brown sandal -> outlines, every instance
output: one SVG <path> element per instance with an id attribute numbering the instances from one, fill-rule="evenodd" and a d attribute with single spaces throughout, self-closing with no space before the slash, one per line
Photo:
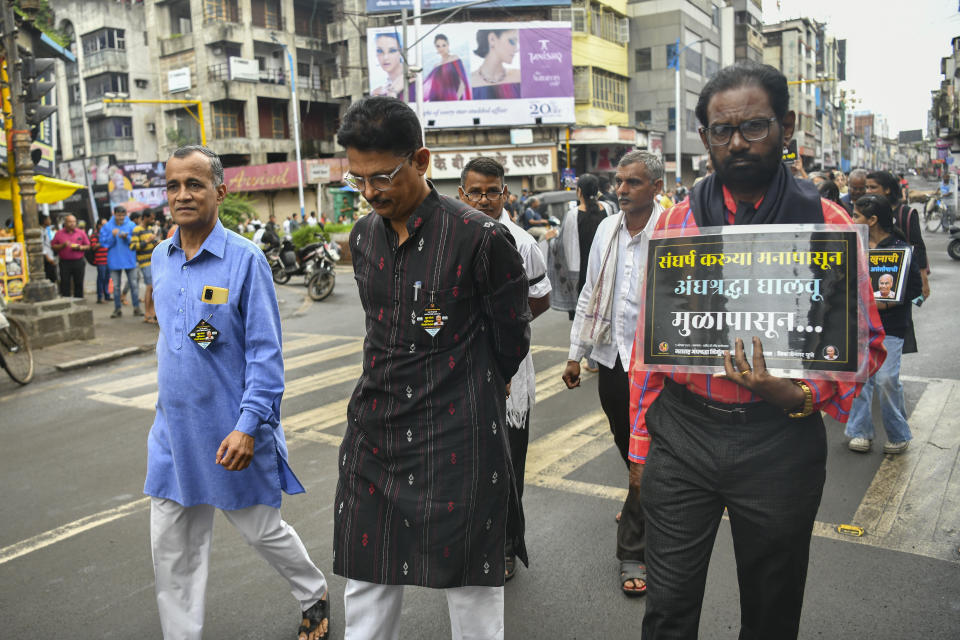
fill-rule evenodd
<path id="1" fill-rule="evenodd" d="M 302 618 L 307 624 L 301 623 L 298 629 L 298 638 L 305 637 L 309 640 L 311 634 L 320 628 L 321 623 L 325 620 L 328 620 L 327 631 L 318 637 L 318 640 L 326 640 L 331 637 L 331 627 L 328 609 L 328 600 L 325 598 L 318 601 L 308 609 L 302 613 Z"/>

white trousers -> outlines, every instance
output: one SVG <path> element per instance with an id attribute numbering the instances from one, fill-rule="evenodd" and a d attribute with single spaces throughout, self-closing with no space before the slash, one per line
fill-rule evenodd
<path id="1" fill-rule="evenodd" d="M 348 579 L 344 594 L 345 612 L 345 625 L 344 640 L 400 640 L 399 627 L 404 585 L 382 585 L 352 579 Z M 444 589 L 447 599 L 453 640 L 504 640 L 504 587 L 469 586 Z"/>
<path id="2" fill-rule="evenodd" d="M 207 505 L 185 507 L 171 500 L 151 498 L 151 542 L 156 584 L 156 593 L 164 640 L 192 640 L 201 638 L 204 618 L 205 589 L 209 571 L 209 556 L 213 527 L 214 507 Z M 289 583 L 302 612 L 321 599 L 328 590 L 324 574 L 313 563 L 295 530 L 281 519 L 279 509 L 264 505 L 256 505 L 248 508 L 222 512 L 244 538 Z"/>

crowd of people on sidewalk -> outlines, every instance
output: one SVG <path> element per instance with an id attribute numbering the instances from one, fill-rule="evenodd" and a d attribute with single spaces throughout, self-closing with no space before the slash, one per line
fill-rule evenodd
<path id="1" fill-rule="evenodd" d="M 457 197 L 446 197 L 426 177 L 430 156 L 415 111 L 398 99 L 379 95 L 358 101 L 344 113 L 337 136 L 350 166 L 343 180 L 369 203 L 373 214 L 361 217 L 348 237 L 364 321 L 363 370 L 347 406 L 334 503 L 333 572 L 346 578 L 344 632 L 349 639 L 399 638 L 405 586 L 443 590 L 454 638 L 504 638 L 504 585 L 528 562 L 523 504 L 525 465 L 537 379 L 530 351 L 533 321 L 552 307 L 572 320 L 563 382 L 572 394 L 583 383 L 582 367 L 597 374 L 599 402 L 623 466 L 625 494 L 609 544 L 617 557 L 619 590 L 627 597 L 647 596 L 639 634 L 646 639 L 697 638 L 709 562 L 721 517 L 730 517 L 741 604 L 741 638 L 798 638 L 812 532 L 826 477 L 825 413 L 844 425 L 850 451 L 867 453 L 875 436 L 871 411 L 874 392 L 879 393 L 886 454 L 903 454 L 912 440 L 899 375 L 902 354 L 917 351 L 912 311 L 931 295 L 919 213 L 906 202 L 901 178 L 883 170 L 798 174 L 782 162 L 782 151 L 796 124 L 784 75 L 769 65 L 740 63 L 720 70 L 705 86 L 694 111 L 710 161 L 708 173 L 690 187 L 665 191 L 662 156 L 637 149 L 620 157 L 613 179 L 582 174 L 559 222 L 537 193 L 510 193 L 505 168 L 492 157 L 476 157 L 463 166 Z M 88 233 L 69 215 L 57 231 L 46 221 L 44 252 L 64 296 L 82 297 L 86 260 L 97 267 L 97 302 L 112 301 L 118 319 L 128 290 L 134 314 L 159 325 L 157 412 L 147 441 L 148 467 L 144 490 L 151 500 L 150 536 L 161 625 L 165 638 L 201 638 L 214 511 L 219 508 L 253 548 L 286 579 L 298 603 L 298 640 L 329 638 L 332 630 L 327 582 L 295 530 L 280 517 L 281 494 L 306 491 L 289 465 L 279 408 L 284 386 L 280 315 L 270 269 L 257 244 L 225 229 L 217 214 L 227 191 L 220 158 L 205 146 L 176 149 L 165 169 L 170 222 L 119 207 Z M 698 236 L 702 229 L 739 225 L 822 224 L 866 228 L 870 248 L 912 248 L 903 303 L 876 298 L 866 274 L 858 274 L 857 307 L 864 324 L 866 380 L 779 377 L 768 371 L 760 336 L 738 340 L 724 353 L 722 374 L 647 368 L 634 348 L 647 261 L 645 240 L 659 230 Z M 311 216 L 241 222 L 241 232 L 281 234 L 326 221 Z M 219 382 L 198 396 L 197 379 Z"/>

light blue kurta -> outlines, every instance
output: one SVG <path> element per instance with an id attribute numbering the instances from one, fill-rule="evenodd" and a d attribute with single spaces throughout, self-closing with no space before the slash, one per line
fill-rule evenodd
<path id="1" fill-rule="evenodd" d="M 280 507 L 282 490 L 291 494 L 305 491 L 288 466 L 285 438 L 280 423 L 280 406 L 284 385 L 279 309 L 269 267 L 261 250 L 248 240 L 225 229 L 219 221 L 195 256 L 186 262 L 178 230 L 173 237 L 160 243 L 152 253 L 153 293 L 160 331 L 157 347 L 158 365 L 158 397 L 156 417 L 148 439 L 148 468 L 144 491 L 147 495 L 170 499 L 184 506 L 207 504 L 230 511 L 258 504 Z M 255 438 L 255 454 L 249 467 L 242 471 L 229 471 L 214 462 L 220 442 L 235 429 Z M 188 336 L 202 318 L 220 332 L 218 338 L 204 350 Z M 205 285 L 228 289 L 227 304 L 208 304 L 201 299 Z"/>

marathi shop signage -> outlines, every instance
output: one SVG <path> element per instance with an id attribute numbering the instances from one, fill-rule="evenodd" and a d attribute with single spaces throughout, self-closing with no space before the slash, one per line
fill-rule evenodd
<path id="1" fill-rule="evenodd" d="M 570 0 L 490 0 L 487 2 L 479 3 L 481 8 L 495 8 L 546 6 L 570 6 Z M 398 12 L 403 9 L 413 10 L 414 0 L 366 0 L 367 14 L 390 12 Z M 424 11 L 459 7 L 470 4 L 477 4 L 475 0 L 421 0 L 421 9 Z"/>
<path id="2" fill-rule="evenodd" d="M 684 370 L 705 373 L 723 372 L 724 350 L 733 350 L 736 338 L 743 338 L 749 361 L 753 335 L 761 339 L 767 367 L 777 376 L 862 380 L 866 370 L 866 319 L 859 316 L 858 272 L 865 271 L 865 255 L 857 250 L 866 243 L 860 231 L 841 225 L 746 225 L 707 230 L 700 236 L 679 236 L 674 232 L 658 232 L 649 240 L 646 285 L 637 337 L 644 369 L 664 371 Z"/>
<path id="3" fill-rule="evenodd" d="M 459 179 L 466 163 L 477 157 L 488 157 L 497 160 L 504 168 L 506 176 L 538 175 L 551 174 L 556 171 L 556 149 L 552 147 L 521 147 L 484 150 L 439 151 L 431 153 L 429 176 L 433 180 Z"/>
<path id="4" fill-rule="evenodd" d="M 902 302 L 905 290 L 908 275 L 912 249 L 907 248 L 871 249 L 869 253 L 869 269 L 872 288 L 875 299 L 891 302 Z"/>

